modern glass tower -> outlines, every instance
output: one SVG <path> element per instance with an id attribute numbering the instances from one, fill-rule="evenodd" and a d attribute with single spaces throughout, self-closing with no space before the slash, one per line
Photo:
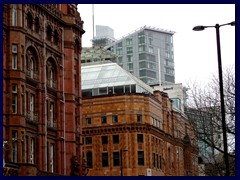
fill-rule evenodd
<path id="1" fill-rule="evenodd" d="M 118 58 L 114 61 L 122 67 L 140 79 L 147 84 L 151 86 L 169 84 L 175 83 L 174 55 L 173 46 L 173 34 L 176 32 L 145 26 L 140 28 L 116 41 L 109 45 L 104 48 L 110 50 L 118 55 Z"/>

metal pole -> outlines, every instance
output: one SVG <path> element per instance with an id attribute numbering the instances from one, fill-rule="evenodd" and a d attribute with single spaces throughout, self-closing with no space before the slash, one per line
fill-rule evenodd
<path id="1" fill-rule="evenodd" d="M 223 137 L 224 151 L 224 155 L 226 171 L 226 176 L 229 176 L 230 174 L 229 166 L 228 153 L 227 136 L 226 122 L 225 115 L 224 97 L 223 88 L 223 82 L 222 71 L 221 56 L 220 39 L 220 34 L 219 30 L 220 26 L 219 24 L 216 24 L 215 29 L 216 27 L 216 31 L 217 47 L 218 61 L 219 79 L 220 92 L 221 106 L 222 124 Z"/>
<path id="2" fill-rule="evenodd" d="M 94 4 L 92 4 L 92 16 L 93 30 L 93 35 L 92 46 L 93 48 L 94 42 L 93 44 L 94 40 Z"/>

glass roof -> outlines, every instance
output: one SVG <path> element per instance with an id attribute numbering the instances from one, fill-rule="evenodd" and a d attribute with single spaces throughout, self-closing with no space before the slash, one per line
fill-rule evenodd
<path id="1" fill-rule="evenodd" d="M 106 87 L 112 87 L 130 85 L 136 85 L 137 89 L 137 92 L 141 93 L 142 92 L 146 92 L 153 93 L 153 89 L 149 86 L 119 66 L 118 64 L 110 62 L 107 62 L 103 64 L 86 64 L 82 65 L 81 72 L 82 70 L 82 90 L 92 89 Z"/>

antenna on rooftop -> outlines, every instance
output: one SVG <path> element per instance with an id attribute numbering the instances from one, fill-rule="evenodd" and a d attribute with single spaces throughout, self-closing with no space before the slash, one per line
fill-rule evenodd
<path id="1" fill-rule="evenodd" d="M 92 15 L 93 29 L 93 34 L 92 47 L 94 43 L 93 39 L 94 41 L 94 4 L 92 4 Z"/>

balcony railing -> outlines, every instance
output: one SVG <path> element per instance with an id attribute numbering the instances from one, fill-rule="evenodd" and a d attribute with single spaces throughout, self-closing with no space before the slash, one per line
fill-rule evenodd
<path id="1" fill-rule="evenodd" d="M 51 128 L 57 128 L 57 122 L 56 121 L 48 120 L 47 122 L 47 126 Z"/>
<path id="2" fill-rule="evenodd" d="M 26 76 L 35 80 L 38 80 L 39 79 L 38 74 L 38 72 L 37 71 L 27 70 L 26 71 Z"/>
<path id="3" fill-rule="evenodd" d="M 38 123 L 38 113 L 34 112 L 26 112 L 26 120 L 36 123 Z"/>
<path id="4" fill-rule="evenodd" d="M 57 81 L 55 81 L 48 79 L 47 82 L 47 86 L 52 88 L 57 89 Z"/>

